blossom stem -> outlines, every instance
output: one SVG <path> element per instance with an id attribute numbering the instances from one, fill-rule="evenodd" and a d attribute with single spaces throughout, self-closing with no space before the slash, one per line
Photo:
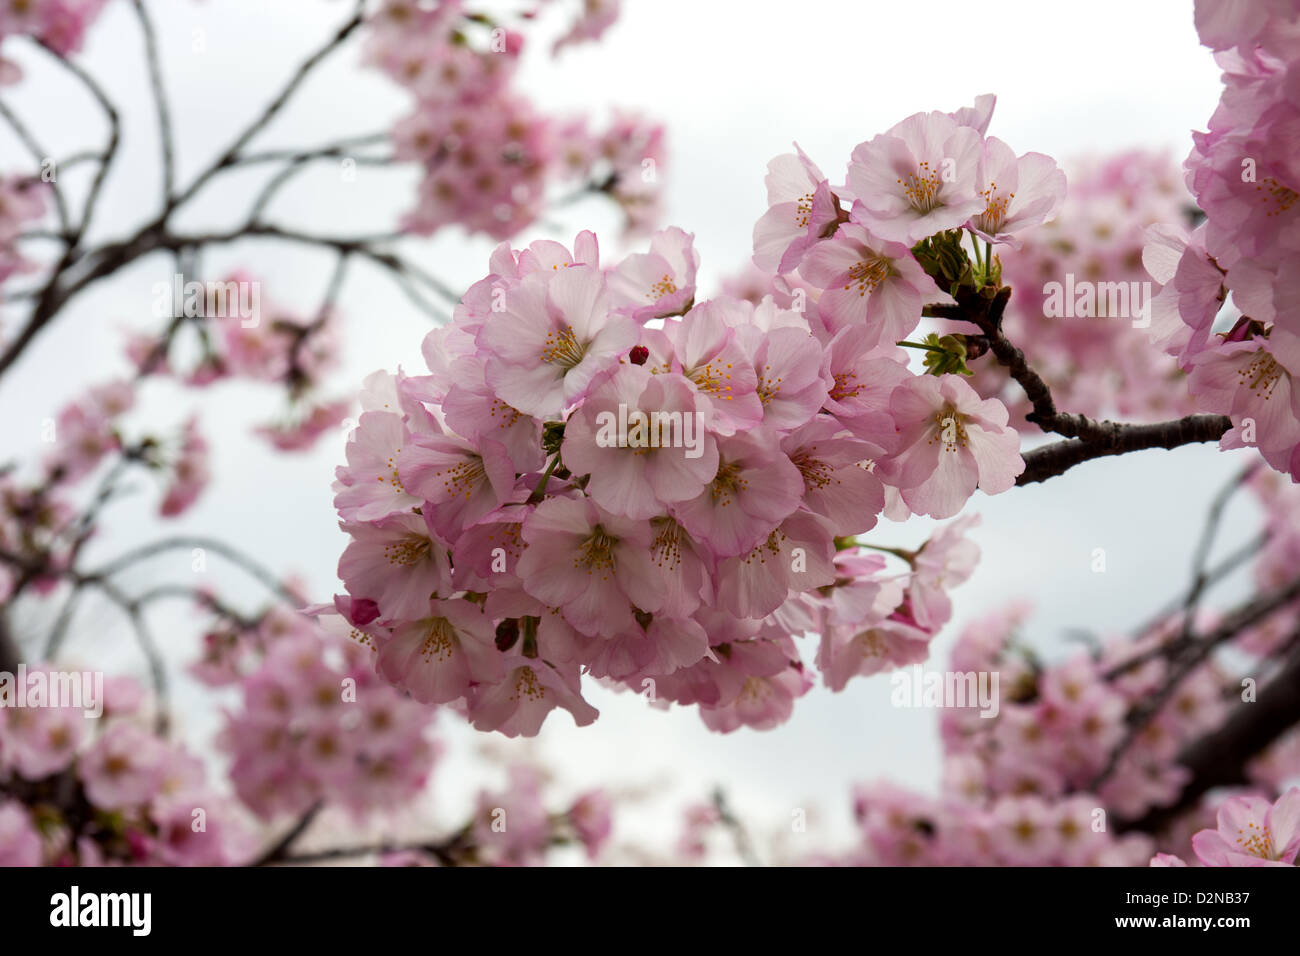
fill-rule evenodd
<path id="1" fill-rule="evenodd" d="M 560 461 L 560 455 L 557 451 L 552 457 L 541 477 L 537 487 L 528 498 L 528 503 L 539 503 L 545 498 L 545 490 L 550 477 Z"/>
<path id="2" fill-rule="evenodd" d="M 894 555 L 906 561 L 910 564 L 916 556 L 916 552 L 909 551 L 905 549 L 892 547 L 875 545 L 855 539 L 856 546 Z"/>
<path id="3" fill-rule="evenodd" d="M 895 342 L 898 346 L 918 349 L 935 352 L 946 352 L 947 350 L 940 346 L 914 342 L 906 340 Z"/>

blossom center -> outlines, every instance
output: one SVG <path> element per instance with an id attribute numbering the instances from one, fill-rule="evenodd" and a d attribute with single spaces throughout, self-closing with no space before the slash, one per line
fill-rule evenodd
<path id="1" fill-rule="evenodd" d="M 968 444 L 968 438 L 965 425 L 966 417 L 958 412 L 949 405 L 934 414 L 934 432 L 926 444 L 932 444 L 937 441 L 941 443 L 943 451 L 956 452 Z"/>
<path id="2" fill-rule="evenodd" d="M 557 365 L 566 370 L 574 368 L 584 359 L 585 347 L 578 340 L 571 327 L 566 325 L 547 333 L 539 359 L 544 363 Z"/>
<path id="3" fill-rule="evenodd" d="M 1268 177 L 1256 185 L 1256 190 L 1263 193 L 1260 198 L 1263 204 L 1273 204 L 1274 208 L 1269 209 L 1265 217 L 1274 217 L 1287 212 L 1300 196 L 1297 192 L 1279 183 L 1272 177 Z"/>
<path id="4" fill-rule="evenodd" d="M 591 534 L 582 544 L 575 559 L 575 567 L 586 568 L 589 574 L 595 572 L 608 572 L 615 567 L 614 549 L 618 539 L 608 534 L 602 526 L 596 525 Z M 602 579 L 608 578 L 608 573 L 602 573 Z"/>
<path id="5" fill-rule="evenodd" d="M 482 457 L 478 455 L 469 455 L 450 468 L 445 468 L 436 472 L 436 476 L 442 478 L 444 491 L 449 496 L 464 496 L 468 501 L 474 490 L 486 477 L 485 467 Z"/>
<path id="6" fill-rule="evenodd" d="M 651 521 L 656 533 L 651 545 L 652 560 L 660 567 L 674 572 L 680 566 L 682 558 L 681 545 L 682 528 L 673 518 L 662 518 Z"/>
<path id="7" fill-rule="evenodd" d="M 432 543 L 429 538 L 417 535 L 410 535 L 398 541 L 386 543 L 384 549 L 385 556 L 390 564 L 402 567 L 409 567 L 424 559 L 431 553 Z"/>
<path id="8" fill-rule="evenodd" d="M 864 296 L 870 293 L 891 274 L 891 262 L 887 257 L 869 254 L 848 270 L 848 282 L 843 286 L 844 290 L 848 290 L 856 283 L 859 296 Z"/>
<path id="9" fill-rule="evenodd" d="M 443 663 L 452 655 L 455 635 L 454 627 L 445 617 L 433 618 L 429 623 L 427 633 L 421 648 L 421 656 L 427 662 L 434 658 Z"/>
<path id="10" fill-rule="evenodd" d="M 1270 829 L 1267 825 L 1260 826 L 1252 821 L 1243 829 L 1239 829 L 1236 841 L 1241 847 L 1244 852 L 1256 857 L 1270 860 L 1274 858 L 1274 849 Z"/>
<path id="11" fill-rule="evenodd" d="M 799 449 L 791 459 L 803 477 L 806 488 L 810 490 L 821 490 L 833 483 L 838 483 L 834 476 L 834 468 L 823 460 L 815 457 L 816 445 Z"/>
<path id="12" fill-rule="evenodd" d="M 741 468 L 739 464 L 734 462 L 727 462 L 721 464 L 710 486 L 712 500 L 723 508 L 730 504 L 732 499 L 747 487 L 748 483 L 747 479 L 741 475 Z"/>
<path id="13" fill-rule="evenodd" d="M 886 651 L 885 644 L 878 630 L 872 629 L 858 633 L 854 639 L 859 651 L 864 658 L 873 658 L 885 656 Z"/>
<path id="14" fill-rule="evenodd" d="M 837 401 L 842 401 L 846 399 L 855 397 L 860 394 L 864 386 L 857 382 L 856 371 L 847 371 L 833 374 L 833 385 L 829 392 L 829 397 Z"/>
<path id="15" fill-rule="evenodd" d="M 396 464 L 396 457 L 402 452 L 400 447 L 395 450 L 393 455 L 387 458 L 387 463 L 390 474 L 388 478 L 383 475 L 377 475 L 377 480 L 382 483 L 386 482 L 392 485 L 395 490 L 404 492 L 404 487 L 401 481 Z"/>
<path id="16" fill-rule="evenodd" d="M 1238 374 L 1242 384 L 1249 383 L 1248 388 L 1264 400 L 1268 400 L 1275 386 L 1282 376 L 1284 371 L 1282 367 L 1270 353 L 1261 350 Z"/>
<path id="17" fill-rule="evenodd" d="M 497 426 L 504 430 L 513 426 L 522 418 L 522 413 L 499 399 L 494 398 L 487 415 L 493 419 L 501 418 Z"/>
<path id="18" fill-rule="evenodd" d="M 986 208 L 977 221 L 977 226 L 984 232 L 990 235 L 996 235 L 1002 228 L 1007 218 L 1008 209 L 1010 202 L 1015 196 L 1014 192 L 1003 194 L 998 193 L 996 181 L 991 181 L 988 187 L 979 193 L 986 201 Z"/>
<path id="19" fill-rule="evenodd" d="M 695 369 L 688 373 L 688 377 L 703 392 L 730 400 L 734 397 L 730 393 L 733 387 L 729 384 L 731 377 L 732 363 L 720 364 L 716 368 L 714 362 L 710 361 L 703 366 Z"/>
<path id="20" fill-rule="evenodd" d="M 783 376 L 770 377 L 771 365 L 765 365 L 756 386 L 756 391 L 764 407 L 768 406 L 780 393 L 783 382 Z"/>
<path id="21" fill-rule="evenodd" d="M 924 215 L 943 205 L 940 195 L 943 183 L 938 166 L 932 167 L 928 161 L 922 160 L 915 171 L 909 173 L 906 179 L 900 178 L 895 181 L 903 187 L 904 196 L 917 213 Z"/>
<path id="22" fill-rule="evenodd" d="M 511 697 L 511 701 L 519 701 L 525 698 L 530 701 L 539 701 L 545 698 L 546 689 L 541 683 L 532 667 L 525 666 L 519 668 L 516 674 L 514 691 Z"/>
<path id="23" fill-rule="evenodd" d="M 795 218 L 796 226 L 802 229 L 807 227 L 811 220 L 813 205 L 814 193 L 810 192 L 800 196 L 796 201 Z"/>
<path id="24" fill-rule="evenodd" d="M 648 299 L 655 300 L 674 293 L 678 291 L 678 288 L 672 280 L 671 275 L 665 274 L 660 280 L 652 285 L 650 292 L 646 294 Z"/>

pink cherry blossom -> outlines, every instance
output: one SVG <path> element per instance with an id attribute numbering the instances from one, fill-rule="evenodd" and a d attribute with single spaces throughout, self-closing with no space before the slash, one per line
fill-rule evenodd
<path id="1" fill-rule="evenodd" d="M 363 599 L 375 602 L 381 616 L 387 619 L 406 619 L 425 615 L 431 594 L 450 594 L 450 572 L 446 546 L 431 533 L 423 517 L 411 514 L 391 515 L 383 520 L 342 526 L 352 539 L 340 558 L 338 571 L 354 600 Z"/>
<path id="2" fill-rule="evenodd" d="M 377 664 L 379 671 L 390 681 L 423 703 L 447 703 L 465 695 L 475 681 L 500 681 L 503 673 L 503 664 L 494 647 L 491 623 L 475 605 L 463 600 L 430 600 L 425 616 L 397 627 L 379 649 Z"/>
<path id="3" fill-rule="evenodd" d="M 639 321 L 684 313 L 693 300 L 695 293 L 695 280 L 700 258 L 693 248 L 693 236 L 676 227 L 671 227 L 655 234 L 651 239 L 649 252 L 628 255 L 609 277 L 608 282 L 611 298 L 615 305 Z"/>
<path id="4" fill-rule="evenodd" d="M 739 435 L 718 442 L 719 463 L 716 475 L 697 497 L 677 504 L 673 510 L 674 516 L 696 539 L 707 544 L 714 553 L 723 557 L 745 554 L 767 538 L 779 523 L 797 508 L 804 491 L 803 476 L 787 456 L 766 446 L 755 438 Z"/>
<path id="5" fill-rule="evenodd" d="M 863 325 L 869 328 L 868 347 L 895 342 L 908 336 L 920 322 L 922 305 L 947 299 L 902 243 L 875 240 L 863 227 L 851 222 L 842 224 L 831 239 L 818 243 L 808 252 L 800 266 L 800 272 L 809 282 L 825 290 L 818 300 L 818 313 L 831 333 L 853 326 Z"/>
<path id="6" fill-rule="evenodd" d="M 1237 796 L 1228 798 L 1218 810 L 1217 829 L 1199 831 L 1191 840 L 1197 857 L 1205 866 L 1273 866 L 1294 865 L 1300 852 L 1300 788 L 1292 787 L 1271 804 L 1265 799 L 1255 796 Z"/>
<path id="7" fill-rule="evenodd" d="M 628 597 L 640 593 L 639 573 L 649 560 L 650 533 L 642 523 L 602 512 L 593 502 L 555 497 L 539 505 L 523 524 L 522 536 L 528 546 L 517 568 L 527 592 L 549 606 L 561 608 L 564 618 L 582 633 L 612 636 L 631 625 L 633 619 Z"/>
<path id="8" fill-rule="evenodd" d="M 899 488 L 912 511 L 940 518 L 953 516 L 978 486 L 991 495 L 1011 489 L 1025 465 L 1019 454 L 1019 435 L 1008 427 L 1006 407 L 995 400 L 984 400 L 959 376 L 947 375 L 937 378 L 925 375 L 908 380 L 894 390 L 890 406 L 900 431 L 898 453 L 880 465 L 882 479 Z"/>
<path id="9" fill-rule="evenodd" d="M 796 144 L 797 153 L 778 156 L 769 163 L 766 184 L 769 209 L 758 221 L 753 230 L 754 263 L 765 272 L 787 273 L 794 270 L 807 249 L 838 219 L 838 205 L 824 176 L 818 168 Z"/>
<path id="10" fill-rule="evenodd" d="M 576 665 L 555 665 L 514 654 L 503 659 L 504 677 L 493 683 L 482 683 L 476 686 L 469 707 L 470 721 L 480 730 L 496 730 L 508 736 L 536 736 L 550 711 L 558 707 L 569 711 L 578 727 L 594 722 L 599 713 L 577 693 L 578 671 Z"/>
<path id="11" fill-rule="evenodd" d="M 1063 202 L 1066 191 L 1066 177 L 1054 160 L 1045 154 L 1030 152 L 1017 158 L 1009 147 L 998 138 L 988 137 L 984 144 L 984 152 L 977 179 L 977 193 L 985 202 L 984 209 L 970 220 L 969 228 L 989 242 L 1010 242 L 1013 234 L 1038 225 L 1054 217 Z"/>
<path id="12" fill-rule="evenodd" d="M 848 187 L 856 198 L 852 216 L 873 235 L 884 240 L 909 245 L 944 230 L 957 228 L 984 209 L 987 201 L 979 194 L 978 176 L 983 153 L 982 134 L 969 126 L 959 125 L 948 113 L 915 113 L 886 132 L 854 148 L 848 171 Z"/>
<path id="13" fill-rule="evenodd" d="M 143 804 L 155 796 L 159 791 L 166 752 L 159 740 L 141 726 L 128 723 L 114 723 L 102 735 L 79 762 L 78 773 L 92 802 L 106 809 L 125 809 Z"/>
<path id="14" fill-rule="evenodd" d="M 636 324 L 630 319 L 609 313 L 608 295 L 601 274 L 590 266 L 576 264 L 547 276 L 538 273 L 526 276 L 505 292 L 505 310 L 488 316 L 476 339 L 486 355 L 486 380 L 504 402 L 521 411 L 541 418 L 555 417 L 584 394 L 597 374 L 612 365 L 636 343 Z"/>
<path id="15" fill-rule="evenodd" d="M 696 497 L 719 470 L 716 440 L 705 432 L 704 417 L 689 379 L 674 374 L 653 375 L 642 366 L 624 365 L 615 369 L 604 383 L 596 386 L 581 408 L 568 419 L 561 454 L 566 467 L 576 475 L 591 475 L 587 489 L 593 500 L 605 511 L 643 520 L 665 512 L 670 505 Z"/>

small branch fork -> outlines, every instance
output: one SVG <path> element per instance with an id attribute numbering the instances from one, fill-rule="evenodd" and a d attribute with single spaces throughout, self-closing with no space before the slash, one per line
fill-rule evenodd
<path id="1" fill-rule="evenodd" d="M 365 22 L 365 1 L 357 0 L 352 14 L 320 47 L 303 61 L 279 92 L 216 159 L 183 188 L 176 185 L 175 138 L 159 53 L 158 36 L 144 0 L 131 0 L 144 40 L 145 58 L 158 128 L 163 183 L 161 211 L 128 237 L 88 247 L 84 240 L 122 135 L 119 112 L 98 82 L 77 64 L 44 46 L 44 50 L 83 85 L 105 114 L 109 129 L 107 142 L 99 152 L 67 160 L 66 165 L 89 158 L 98 163 L 79 218 L 74 221 L 63 189 L 57 183 L 51 184 L 61 229 L 47 237 L 63 244 L 62 252 L 42 285 L 4 300 L 32 302 L 29 317 L 0 350 L 0 376 L 17 361 L 40 333 L 53 322 L 71 300 L 92 285 L 142 257 L 157 252 L 196 251 L 205 244 L 231 242 L 247 237 L 278 239 L 297 244 L 314 245 L 367 259 L 384 270 L 407 296 L 438 322 L 447 316 L 424 297 L 429 292 L 454 304 L 460 297 L 446 285 L 384 246 L 403 237 L 403 233 L 350 237 L 326 237 L 265 224 L 261 217 L 278 191 L 307 164 L 317 160 L 349 156 L 361 165 L 392 166 L 392 157 L 353 154 L 353 150 L 382 144 L 388 137 L 381 133 L 350 137 L 305 150 L 248 152 L 248 146 L 278 115 L 314 71 Z M 271 163 L 283 164 L 255 197 L 244 228 L 209 236 L 180 236 L 171 226 L 175 214 L 217 176 L 233 169 Z M 33 134 L 9 106 L 0 101 L 0 120 L 7 122 L 39 166 L 50 158 Z"/>
<path id="2" fill-rule="evenodd" d="M 1232 427 L 1229 417 L 1203 414 L 1152 424 L 1134 424 L 1094 420 L 1082 415 L 1062 413 L 1057 409 L 1049 386 L 1030 365 L 1024 353 L 1007 338 L 1002 328 L 1002 317 L 1012 289 L 1003 286 L 991 298 L 965 286 L 958 290 L 956 305 L 933 305 L 925 308 L 926 316 L 972 323 L 979 328 L 983 342 L 1025 392 L 1034 409 L 1026 418 L 1043 430 L 1067 439 L 1023 453 L 1026 468 L 1016 481 L 1020 485 L 1034 484 L 1062 474 L 1081 462 L 1152 448 L 1172 449 L 1184 445 L 1216 440 Z"/>

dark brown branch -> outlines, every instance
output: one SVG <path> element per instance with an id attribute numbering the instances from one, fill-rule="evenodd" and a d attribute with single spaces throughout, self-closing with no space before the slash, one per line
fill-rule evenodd
<path id="1" fill-rule="evenodd" d="M 1243 631 L 1260 623 L 1271 615 L 1300 599 L 1300 577 L 1283 587 L 1257 596 L 1227 614 L 1220 625 L 1208 634 L 1189 643 L 1170 661 L 1169 672 L 1165 677 L 1163 685 L 1140 706 L 1130 713 L 1125 735 L 1111 753 L 1107 763 L 1094 779 L 1089 789 L 1095 791 L 1116 769 L 1124 756 L 1144 730 L 1173 696 L 1184 679 L 1205 662 L 1216 648 L 1239 635 Z"/>
<path id="2" fill-rule="evenodd" d="M 129 597 L 109 581 L 103 579 L 94 581 L 94 586 L 107 596 L 125 615 L 132 627 L 137 643 L 147 663 L 156 700 L 156 707 L 154 729 L 159 736 L 166 736 L 169 724 L 168 685 L 165 664 L 160 650 L 146 619 L 140 602 Z"/>
<path id="3" fill-rule="evenodd" d="M 288 852 L 292 846 L 312 824 L 322 808 L 323 804 L 318 801 L 311 806 L 282 837 L 251 861 L 248 865 L 253 866 L 262 866 L 283 861 L 288 858 Z"/>
<path id="4" fill-rule="evenodd" d="M 383 843 L 361 846 L 337 847 L 291 855 L 283 855 L 272 862 L 290 865 L 299 865 L 402 852 L 420 852 L 435 857 L 443 866 L 454 866 L 467 862 L 473 862 L 475 848 L 470 838 L 471 828 L 467 826 L 444 840 L 407 843 Z"/>
<path id="5" fill-rule="evenodd" d="M 924 315 L 972 323 L 978 327 L 988 348 L 1024 391 L 1033 407 L 1026 418 L 1044 431 L 1057 434 L 1069 440 L 1058 442 L 1024 453 L 1025 469 L 1016 482 L 1020 485 L 1032 484 L 1060 474 L 1085 461 L 1153 448 L 1170 449 L 1188 444 L 1217 440 L 1232 426 L 1227 416 L 1193 415 L 1177 420 L 1150 424 L 1131 424 L 1093 420 L 1084 415 L 1061 413 L 1056 406 L 1049 386 L 1030 365 L 1024 353 L 1008 339 L 1002 329 L 1002 316 L 1011 294 L 1010 287 L 1001 287 L 994 296 L 966 286 L 957 290 L 957 306 L 927 306 Z"/>
<path id="6" fill-rule="evenodd" d="M 746 866 L 757 866 L 761 864 L 753 848 L 748 832 L 743 824 L 731 809 L 725 793 L 721 788 L 716 788 L 712 796 L 712 801 L 718 813 L 719 821 L 731 832 L 736 850 Z"/>
<path id="7" fill-rule="evenodd" d="M 385 132 L 380 132 L 344 138 L 325 145 L 306 149 L 289 149 L 267 150 L 255 153 L 245 153 L 229 165 L 238 167 L 273 162 L 305 161 L 324 158 L 340 158 L 351 155 L 352 151 L 359 147 L 382 144 L 388 142 L 389 134 Z"/>
<path id="8" fill-rule="evenodd" d="M 1249 541 L 1231 553 L 1205 572 L 1205 587 L 1209 587 L 1225 578 L 1259 553 L 1272 538 L 1272 530 L 1266 529 L 1257 534 Z M 1167 604 L 1134 632 L 1135 637 L 1141 638 L 1159 626 L 1185 605 L 1186 598 L 1179 598 Z M 1118 666 L 1106 675 L 1108 679 L 1135 668 L 1156 656 L 1164 656 L 1169 645 L 1161 645 Z"/>
<path id="9" fill-rule="evenodd" d="M 16 672 L 18 666 L 22 661 L 22 656 L 19 648 L 12 635 L 4 609 L 0 607 L 0 671 L 11 673 Z"/>
<path id="10" fill-rule="evenodd" d="M 110 140 L 99 156 L 100 163 L 85 201 L 81 220 L 74 228 L 63 256 L 54 267 L 27 321 L 0 354 L 0 375 L 10 367 L 71 298 L 91 284 L 157 248 L 174 248 L 163 242 L 171 213 L 198 192 L 204 184 L 220 171 L 239 162 L 241 151 L 280 111 L 314 68 L 351 35 L 364 20 L 364 2 L 358 2 L 352 17 L 335 32 L 326 43 L 302 63 L 282 90 L 212 165 L 206 169 L 179 195 L 169 197 L 160 216 L 128 239 L 86 253 L 80 247 L 120 138 L 119 114 L 96 81 L 77 64 L 60 56 L 48 46 L 44 48 L 66 69 L 81 81 L 104 109 L 110 125 Z"/>
<path id="11" fill-rule="evenodd" d="M 1026 469 L 1017 479 L 1018 486 L 1036 483 L 1061 474 L 1078 464 L 1094 459 L 1154 448 L 1173 449 L 1184 445 L 1217 440 L 1232 427 L 1230 419 L 1225 416 L 1201 414 L 1164 422 L 1145 424 L 1126 424 L 1111 422 L 1091 422 L 1082 416 L 1063 416 L 1067 419 L 1089 421 L 1091 438 L 1060 441 L 1023 453 Z"/>
<path id="12" fill-rule="evenodd" d="M 315 160 L 326 158 L 348 158 L 358 165 L 377 166 L 393 165 L 394 161 L 391 157 L 385 156 L 376 157 L 352 155 L 342 148 L 314 151 L 307 151 L 289 156 L 287 163 L 271 177 L 253 202 L 249 220 L 255 223 L 261 223 L 263 215 L 272 200 L 288 181 L 304 170 L 307 164 Z"/>
<path id="13" fill-rule="evenodd" d="M 6 371 L 66 302 L 69 296 L 62 291 L 60 281 L 63 275 L 77 260 L 81 242 L 90 224 L 99 195 L 120 142 L 120 117 L 115 107 L 98 83 L 78 65 L 42 43 L 41 47 L 83 84 L 105 113 L 109 126 L 108 142 L 98 157 L 99 163 L 83 205 L 80 220 L 68 230 L 64 251 L 39 294 L 31 316 L 0 356 L 0 374 Z"/>

